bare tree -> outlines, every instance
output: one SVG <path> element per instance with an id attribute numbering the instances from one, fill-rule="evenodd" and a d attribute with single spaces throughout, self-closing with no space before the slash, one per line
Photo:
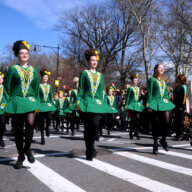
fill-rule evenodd
<path id="1" fill-rule="evenodd" d="M 192 52 L 192 38 L 190 28 L 186 28 L 186 27 L 189 23 L 187 25 L 187 20 L 184 21 L 184 17 L 185 19 L 188 12 L 186 8 L 185 1 L 176 0 L 178 1 L 174 2 L 176 1 L 163 5 L 165 6 L 161 8 L 161 13 L 157 14 L 156 25 L 157 35 L 155 39 L 155 41 L 161 49 L 171 61 L 174 64 L 175 72 L 176 77 L 181 72 L 188 76 L 191 68 Z"/>
<path id="2" fill-rule="evenodd" d="M 149 72 L 152 66 L 152 61 L 153 57 L 157 50 L 157 48 L 153 47 L 152 40 L 153 33 L 152 32 L 152 24 L 154 12 L 155 11 L 157 7 L 156 5 L 156 1 L 152 0 L 141 0 L 143 1 L 137 0 L 128 0 L 129 5 L 129 9 L 134 15 L 136 19 L 139 26 L 140 32 L 142 39 L 142 47 L 143 59 L 145 70 L 146 79 L 148 80 L 149 78 Z"/>
<path id="3" fill-rule="evenodd" d="M 120 76 L 121 87 L 124 86 L 127 74 L 134 59 L 138 58 L 138 50 L 140 50 L 140 34 L 138 31 L 138 26 L 135 18 L 132 12 L 127 8 L 128 4 L 126 0 L 115 0 L 109 4 L 103 4 L 91 5 L 91 6 L 73 11 L 63 13 L 56 26 L 56 30 L 58 30 L 70 36 L 70 40 L 66 42 L 65 38 L 64 50 L 67 55 L 74 60 L 75 63 L 82 67 L 88 66 L 84 59 L 84 51 L 89 47 L 94 47 L 99 51 L 100 55 L 99 69 L 107 78 L 109 73 L 109 72 L 114 74 L 115 78 L 118 73 Z M 129 54 L 130 47 L 135 50 L 135 54 Z"/>

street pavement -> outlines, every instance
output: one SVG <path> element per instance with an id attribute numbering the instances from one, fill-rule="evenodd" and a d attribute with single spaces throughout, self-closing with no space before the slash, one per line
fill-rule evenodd
<path id="1" fill-rule="evenodd" d="M 97 151 L 97 157 L 92 161 L 85 160 L 85 148 L 82 131 L 76 132 L 75 137 L 69 134 L 56 132 L 51 128 L 51 133 L 49 138 L 45 137 L 45 145 L 40 145 L 40 132 L 34 132 L 34 141 L 32 144 L 32 149 L 33 153 L 36 158 L 36 162 L 32 165 L 25 159 L 23 168 L 19 170 L 14 169 L 13 165 L 18 156 L 14 141 L 14 137 L 10 132 L 9 126 L 4 137 L 6 147 L 0 150 L 0 192 L 49 192 L 53 191 L 58 192 L 79 192 L 83 191 L 94 192 L 143 192 L 147 191 L 162 192 L 173 192 L 192 191 L 192 148 L 188 141 L 174 141 L 172 137 L 168 138 L 169 151 L 165 152 L 159 144 L 159 155 L 152 155 L 152 136 L 149 134 L 141 134 L 140 141 L 135 138 L 132 140 L 129 139 L 128 132 L 112 131 L 110 136 L 106 136 L 106 132 L 104 129 L 104 135 L 100 137 L 100 141 L 95 143 Z"/>

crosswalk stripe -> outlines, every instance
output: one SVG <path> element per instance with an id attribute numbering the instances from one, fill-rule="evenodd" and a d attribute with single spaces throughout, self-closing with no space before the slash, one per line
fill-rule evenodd
<path id="1" fill-rule="evenodd" d="M 151 165 L 165 169 L 175 172 L 184 174 L 190 176 L 192 176 L 192 169 L 187 168 L 180 166 L 169 163 L 164 162 L 159 160 L 157 160 L 150 158 L 138 155 L 128 152 L 117 152 L 113 153 L 130 159 L 131 159 L 147 164 Z"/>
<path id="2" fill-rule="evenodd" d="M 109 139 L 106 141 L 110 142 L 115 140 L 113 137 L 112 139 Z"/>
<path id="3" fill-rule="evenodd" d="M 184 190 L 173 187 L 168 185 L 151 179 L 137 174 L 131 172 L 114 166 L 110 164 L 94 159 L 92 160 L 94 161 L 88 161 L 84 159 L 86 158 L 80 157 L 73 158 L 74 159 L 92 167 L 99 170 L 103 172 L 111 175 L 124 180 L 128 182 L 136 185 L 142 188 L 146 189 L 150 191 L 157 192 L 168 192 L 166 191 L 173 192 L 184 192 Z"/>
<path id="4" fill-rule="evenodd" d="M 190 155 L 182 153 L 171 151 L 165 152 L 167 151 L 161 150 L 159 150 L 159 152 L 164 154 L 178 157 L 187 159 L 192 160 L 192 155 Z M 152 147 L 137 147 L 133 148 L 121 148 L 115 149 L 115 148 L 110 151 L 130 151 L 141 150 L 152 149 Z M 170 146 L 173 148 L 176 146 Z M 186 149 L 191 149 L 189 148 L 183 148 Z"/>
<path id="5" fill-rule="evenodd" d="M 24 162 L 24 166 L 28 166 L 31 167 L 27 170 L 30 172 L 50 189 L 55 192 L 78 192 L 85 192 L 85 191 L 65 178 L 54 171 L 43 164 L 36 160 L 37 161 L 33 164 L 31 164 L 26 161 Z"/>
<path id="6" fill-rule="evenodd" d="M 175 192 L 184 192 L 183 190 L 173 187 L 157 181 L 151 179 L 122 169 L 109 164 L 95 159 L 92 161 L 88 161 L 86 160 L 82 157 L 74 157 L 74 159 L 83 163 L 86 164 L 111 175 L 127 181 L 141 187 L 150 190 L 148 191 L 161 192 L 168 192 L 166 191 Z M 182 167 L 167 163 L 164 163 L 160 161 L 155 160 L 157 164 L 161 164 L 159 162 L 163 163 L 160 167 L 164 168 L 166 167 L 162 165 L 166 165 L 167 170 L 168 168 L 167 167 L 171 165 L 170 170 L 185 174 L 187 169 L 190 173 L 186 175 L 191 175 L 191 169 L 184 168 Z M 47 166 L 43 167 L 42 165 L 39 166 L 43 169 L 42 170 L 38 168 L 38 164 L 36 168 L 35 166 L 37 162 L 37 164 L 41 163 L 36 160 L 35 164 L 29 164 L 26 160 L 23 164 L 32 168 L 28 170 L 34 170 L 34 175 L 36 170 L 39 173 L 44 171 L 46 167 Z M 42 154 L 35 155 L 36 158 L 50 156 L 55 156 L 68 155 L 71 153 L 65 152 L 60 152 L 56 153 L 52 153 Z M 113 153 L 116 154 L 128 157 L 134 157 L 135 160 L 138 160 L 138 158 L 136 159 L 132 153 L 127 156 L 129 154 L 126 152 L 118 152 Z M 15 158 L 8 158 L 0 159 L 0 161 L 9 161 L 17 158 L 13 157 Z M 147 163 L 154 166 L 154 162 L 149 162 Z M 140 158 L 144 159 L 147 157 L 139 156 Z M 49 178 L 47 173 L 45 177 Z M 139 161 L 144 162 L 141 159 Z M 37 177 L 41 178 L 41 175 Z M 59 181 L 61 179 L 55 179 Z M 50 178 L 49 180 L 48 178 L 49 182 L 50 184 Z M 147 158 L 151 160 L 153 159 Z M 70 187 L 70 189 L 74 189 L 72 188 Z M 79 191 L 81 190 L 77 190 L 75 191 Z M 56 178 L 56 176 L 53 177 Z M 60 188 L 59 191 L 61 191 Z M 65 191 L 67 191 L 66 188 Z M 79 186 L 74 186 L 77 187 Z"/>
<path id="7" fill-rule="evenodd" d="M 139 147 L 125 148 L 127 147 L 119 148 L 114 148 L 113 150 L 113 148 L 110 150 L 117 151 L 123 151 L 128 150 L 132 151 L 139 150 L 144 150 L 153 149 L 152 145 L 150 148 L 150 146 L 148 147 Z M 191 145 L 189 144 L 181 144 L 177 145 L 169 145 L 170 148 L 181 148 L 188 149 L 192 149 L 192 147 L 188 147 Z"/>
<path id="8" fill-rule="evenodd" d="M 174 156 L 183 158 L 187 159 L 192 160 L 192 155 L 184 154 L 185 153 L 180 153 L 172 151 L 169 151 L 167 152 L 163 150 L 159 150 L 159 152 L 164 154 Z"/>

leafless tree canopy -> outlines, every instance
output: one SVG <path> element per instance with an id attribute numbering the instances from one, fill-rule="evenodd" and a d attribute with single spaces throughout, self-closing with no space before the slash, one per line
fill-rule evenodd
<path id="1" fill-rule="evenodd" d="M 85 50 L 91 47 L 96 48 L 99 52 L 100 58 L 98 70 L 104 74 L 106 87 L 113 81 L 121 88 L 128 82 L 130 73 L 134 72 L 139 73 L 142 83 L 145 84 L 153 72 L 153 66 L 159 62 L 166 64 L 166 74 L 170 75 L 172 82 L 179 73 L 184 73 L 187 77 L 191 74 L 192 50 L 192 0 L 111 0 L 106 3 L 94 4 L 84 7 L 77 7 L 62 13 L 57 23 L 54 27 L 60 34 L 61 40 L 60 45 L 62 49 L 60 56 L 60 64 L 59 73 L 62 77 L 61 84 L 61 88 L 65 85 L 72 87 L 72 80 L 74 76 L 79 76 L 81 70 L 87 68 L 89 64 L 85 61 L 84 54 Z M 47 54 L 32 52 L 30 62 L 39 69 L 44 66 L 51 70 L 53 75 L 51 80 L 53 85 L 56 78 L 56 55 L 53 53 Z M 11 51 L 11 46 L 7 46 L 5 50 L 7 53 L 1 61 L 6 67 L 17 62 Z"/>

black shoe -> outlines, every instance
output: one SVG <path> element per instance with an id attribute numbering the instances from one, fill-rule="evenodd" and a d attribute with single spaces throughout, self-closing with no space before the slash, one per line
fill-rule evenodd
<path id="1" fill-rule="evenodd" d="M 133 139 L 133 135 L 129 135 L 130 139 L 132 140 Z"/>
<path id="2" fill-rule="evenodd" d="M 43 138 L 41 141 L 41 145 L 45 145 L 45 140 Z"/>
<path id="3" fill-rule="evenodd" d="M 153 153 L 154 155 L 158 155 L 158 145 L 153 145 Z"/>
<path id="4" fill-rule="evenodd" d="M 136 134 L 135 136 L 139 141 L 140 139 L 140 138 L 139 134 Z"/>
<path id="5" fill-rule="evenodd" d="M 98 134 L 97 135 L 95 139 L 98 143 L 100 140 L 100 138 Z"/>
<path id="6" fill-rule="evenodd" d="M 97 156 L 97 152 L 94 146 L 92 153 L 92 157 L 95 158 Z"/>
<path id="7" fill-rule="evenodd" d="M 28 160 L 30 163 L 34 163 L 35 161 L 35 159 L 32 153 L 31 154 L 31 150 L 27 150 L 29 151 L 25 152 L 26 155 Z"/>
<path id="8" fill-rule="evenodd" d="M 93 159 L 93 157 L 91 156 L 86 156 L 86 160 L 92 161 Z"/>
<path id="9" fill-rule="evenodd" d="M 15 165 L 14 166 L 15 169 L 21 169 L 23 165 L 23 161 L 25 160 L 25 157 L 22 157 L 22 158 L 19 156 L 17 161 Z"/>
<path id="10" fill-rule="evenodd" d="M 73 136 L 75 135 L 75 131 L 73 130 L 71 133 L 72 137 Z"/>
<path id="11" fill-rule="evenodd" d="M 168 151 L 168 147 L 167 142 L 162 140 L 161 138 L 159 141 L 159 143 L 164 147 L 162 148 L 166 151 Z"/>
<path id="12" fill-rule="evenodd" d="M 50 135 L 49 131 L 46 131 L 46 136 L 49 137 Z"/>
<path id="13" fill-rule="evenodd" d="M 0 141 L 0 145 L 3 149 L 5 146 L 5 144 L 3 140 Z"/>
<path id="14" fill-rule="evenodd" d="M 183 136 L 178 136 L 180 137 L 176 137 L 176 141 L 182 141 L 183 140 Z"/>

